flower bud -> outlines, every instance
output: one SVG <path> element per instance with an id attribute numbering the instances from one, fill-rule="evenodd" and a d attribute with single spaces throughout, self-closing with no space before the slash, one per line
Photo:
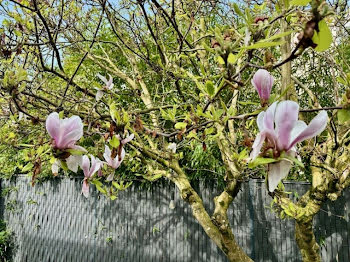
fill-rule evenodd
<path id="1" fill-rule="evenodd" d="M 252 81 L 253 86 L 255 87 L 257 91 L 262 102 L 262 103 L 266 103 L 268 100 L 270 96 L 271 90 L 274 82 L 274 78 L 273 77 L 267 70 L 263 69 L 259 69 L 254 75 Z"/>

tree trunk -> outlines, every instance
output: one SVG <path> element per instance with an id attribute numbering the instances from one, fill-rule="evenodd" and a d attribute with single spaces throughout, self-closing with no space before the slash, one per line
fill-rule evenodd
<path id="1" fill-rule="evenodd" d="M 320 248 L 315 238 L 315 236 L 313 232 L 313 217 L 310 217 L 312 218 L 306 220 L 300 221 L 296 220 L 295 233 L 295 235 L 297 243 L 302 255 L 303 262 L 321 262 L 320 249 Z"/>
<path id="2" fill-rule="evenodd" d="M 193 189 L 187 176 L 183 171 L 176 159 L 173 159 L 169 161 L 146 149 L 141 147 L 141 150 L 143 154 L 155 160 L 162 165 L 175 171 L 175 173 L 166 172 L 164 176 L 175 184 L 179 190 L 182 199 L 189 204 L 192 210 L 192 214 L 202 227 L 208 236 L 224 253 L 230 262 L 249 262 L 253 261 L 243 250 L 237 243 L 232 232 L 227 215 L 227 210 L 234 197 L 237 195 L 240 184 L 237 180 L 232 180 L 221 194 L 214 199 L 215 206 L 215 210 L 212 218 L 210 217 L 203 204 L 202 200 L 194 189 Z M 135 140 L 133 143 L 139 146 Z"/>
<path id="3" fill-rule="evenodd" d="M 231 230 L 227 216 L 227 213 L 218 211 L 218 206 L 222 206 L 223 210 L 227 210 L 226 205 L 232 202 L 232 198 L 229 194 L 225 194 L 225 192 L 215 199 L 215 203 L 219 202 L 214 213 L 213 218 L 211 218 L 205 209 L 202 200 L 192 187 L 187 177 L 180 168 L 177 164 L 173 167 L 176 172 L 176 176 L 172 176 L 168 177 L 171 181 L 175 183 L 180 192 L 182 199 L 190 204 L 193 215 L 202 227 L 211 240 L 224 252 L 230 262 L 253 262 L 237 243 Z"/>

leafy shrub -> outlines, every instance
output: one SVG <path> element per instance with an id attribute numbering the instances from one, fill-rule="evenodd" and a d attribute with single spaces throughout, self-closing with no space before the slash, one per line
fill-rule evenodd
<path id="1" fill-rule="evenodd" d="M 0 220 L 0 261 L 3 262 L 7 262 L 12 261 L 12 258 L 14 250 L 15 245 L 14 244 L 14 237 L 13 233 L 6 228 L 6 222 L 2 220 Z"/>

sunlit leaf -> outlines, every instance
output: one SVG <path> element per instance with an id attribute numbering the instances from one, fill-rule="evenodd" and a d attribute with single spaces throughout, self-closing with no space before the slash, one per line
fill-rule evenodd
<path id="1" fill-rule="evenodd" d="M 330 46 L 333 40 L 331 31 L 330 30 L 325 20 L 323 19 L 318 23 L 319 31 L 318 33 L 315 29 L 314 32 L 314 34 L 312 38 L 312 40 L 317 46 L 315 49 L 316 51 L 321 52 L 327 50 Z"/>

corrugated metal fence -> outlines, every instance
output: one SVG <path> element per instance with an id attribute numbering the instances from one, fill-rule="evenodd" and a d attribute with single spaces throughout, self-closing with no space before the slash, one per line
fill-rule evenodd
<path id="1" fill-rule="evenodd" d="M 125 192 L 121 192 L 117 200 L 113 201 L 97 195 L 95 190 L 90 198 L 86 199 L 81 195 L 81 179 L 60 179 L 31 187 L 27 178 L 19 177 L 13 182 L 2 181 L 2 191 L 14 185 L 18 190 L 11 193 L 3 200 L 0 207 L 1 213 L 15 233 L 18 246 L 15 261 L 24 262 L 117 262 L 145 262 L 170 261 L 189 262 L 204 261 L 217 262 L 226 261 L 220 250 L 213 244 L 192 216 L 190 208 L 181 199 L 173 185 L 156 186 L 149 190 L 133 187 Z M 237 241 L 255 261 L 302 261 L 294 238 L 294 222 L 290 220 L 280 220 L 269 209 L 271 199 L 266 193 L 263 181 L 254 180 L 243 184 L 242 188 L 229 212 Z M 315 222 L 316 236 L 322 247 L 322 256 L 324 261 L 350 261 L 350 225 L 349 218 L 350 190 L 333 204 L 325 203 Z M 194 186 L 203 199 L 206 207 L 211 213 L 213 209 L 212 199 L 218 193 L 214 186 L 205 186 L 201 183 Z M 310 186 L 304 183 L 286 183 L 286 189 L 301 195 Z M 175 209 L 170 209 L 169 204 L 172 199 L 175 203 Z"/>

